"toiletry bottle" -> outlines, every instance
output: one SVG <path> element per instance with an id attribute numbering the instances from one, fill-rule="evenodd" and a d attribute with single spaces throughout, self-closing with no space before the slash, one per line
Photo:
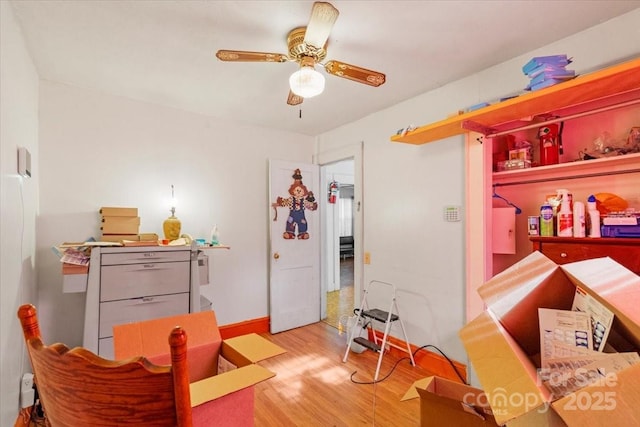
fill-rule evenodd
<path id="1" fill-rule="evenodd" d="M 573 215 L 569 198 L 567 190 L 558 190 L 559 195 L 561 195 L 561 201 L 560 210 L 557 216 L 557 233 L 558 237 L 572 237 L 573 233 Z"/>
<path id="2" fill-rule="evenodd" d="M 597 238 L 601 237 L 600 224 L 600 213 L 597 209 L 596 204 L 596 199 L 594 195 L 590 195 L 587 202 L 588 213 L 590 221 L 590 226 L 589 237 Z"/>
<path id="3" fill-rule="evenodd" d="M 583 202 L 575 201 L 573 208 L 573 237 L 586 237 L 585 230 L 585 207 Z"/>
<path id="4" fill-rule="evenodd" d="M 552 205 L 547 202 L 542 204 L 540 211 L 540 236 L 545 236 L 549 237 L 554 235 L 554 230 L 553 221 L 554 217 Z"/>
<path id="5" fill-rule="evenodd" d="M 210 242 L 212 246 L 217 246 L 220 244 L 219 241 L 219 232 L 216 224 L 214 226 L 211 233 L 211 242 Z"/>

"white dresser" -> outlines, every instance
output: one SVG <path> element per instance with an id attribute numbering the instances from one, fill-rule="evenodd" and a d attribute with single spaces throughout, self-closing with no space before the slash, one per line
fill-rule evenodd
<path id="1" fill-rule="evenodd" d="M 113 359 L 113 325 L 121 324 L 199 311 L 201 306 L 199 289 L 198 252 L 195 248 L 184 246 L 152 247 L 97 247 L 92 250 L 87 284 L 83 346 L 107 359 Z"/>

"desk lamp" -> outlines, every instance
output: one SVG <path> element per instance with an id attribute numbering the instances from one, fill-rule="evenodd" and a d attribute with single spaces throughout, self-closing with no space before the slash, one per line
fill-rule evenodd
<path id="1" fill-rule="evenodd" d="M 172 198 L 171 199 L 171 216 L 166 219 L 163 223 L 163 228 L 165 239 L 172 241 L 178 239 L 180 235 L 181 226 L 181 222 L 175 215 L 176 204 L 176 200 L 174 196 L 174 187 L 175 186 L 171 185 Z"/>

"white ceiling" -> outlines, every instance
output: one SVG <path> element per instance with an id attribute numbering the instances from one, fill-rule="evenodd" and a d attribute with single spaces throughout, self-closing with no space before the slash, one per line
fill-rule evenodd
<path id="1" fill-rule="evenodd" d="M 221 119 L 312 135 L 317 135 L 442 85 L 530 51 L 640 7 L 640 0 L 527 1 L 523 0 L 489 1 L 370 1 L 336 0 L 331 3 L 341 12 L 330 35 L 327 57 L 385 73 L 388 79 L 383 86 L 376 88 L 328 75 L 324 93 L 295 107 L 287 105 L 288 77 L 296 68 L 295 63 L 223 63 L 214 56 L 217 49 L 227 49 L 287 53 L 286 36 L 294 27 L 307 25 L 313 1 L 217 1 L 123 0 L 23 1 L 13 0 L 12 5 L 41 78 L 204 114 Z"/>

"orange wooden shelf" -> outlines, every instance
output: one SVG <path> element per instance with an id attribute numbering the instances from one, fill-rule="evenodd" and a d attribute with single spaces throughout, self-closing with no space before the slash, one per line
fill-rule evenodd
<path id="1" fill-rule="evenodd" d="M 418 145 L 469 132 L 464 126 L 465 121 L 489 129 L 494 129 L 508 123 L 517 122 L 526 118 L 566 109 L 573 108 L 573 112 L 584 112 L 592 109 L 592 103 L 599 102 L 599 106 L 606 105 L 608 100 L 626 94 L 627 98 L 640 99 L 640 57 L 596 72 L 578 76 L 574 79 L 543 89 L 527 93 L 492 105 L 420 127 L 403 135 L 393 135 L 391 141 Z"/>

